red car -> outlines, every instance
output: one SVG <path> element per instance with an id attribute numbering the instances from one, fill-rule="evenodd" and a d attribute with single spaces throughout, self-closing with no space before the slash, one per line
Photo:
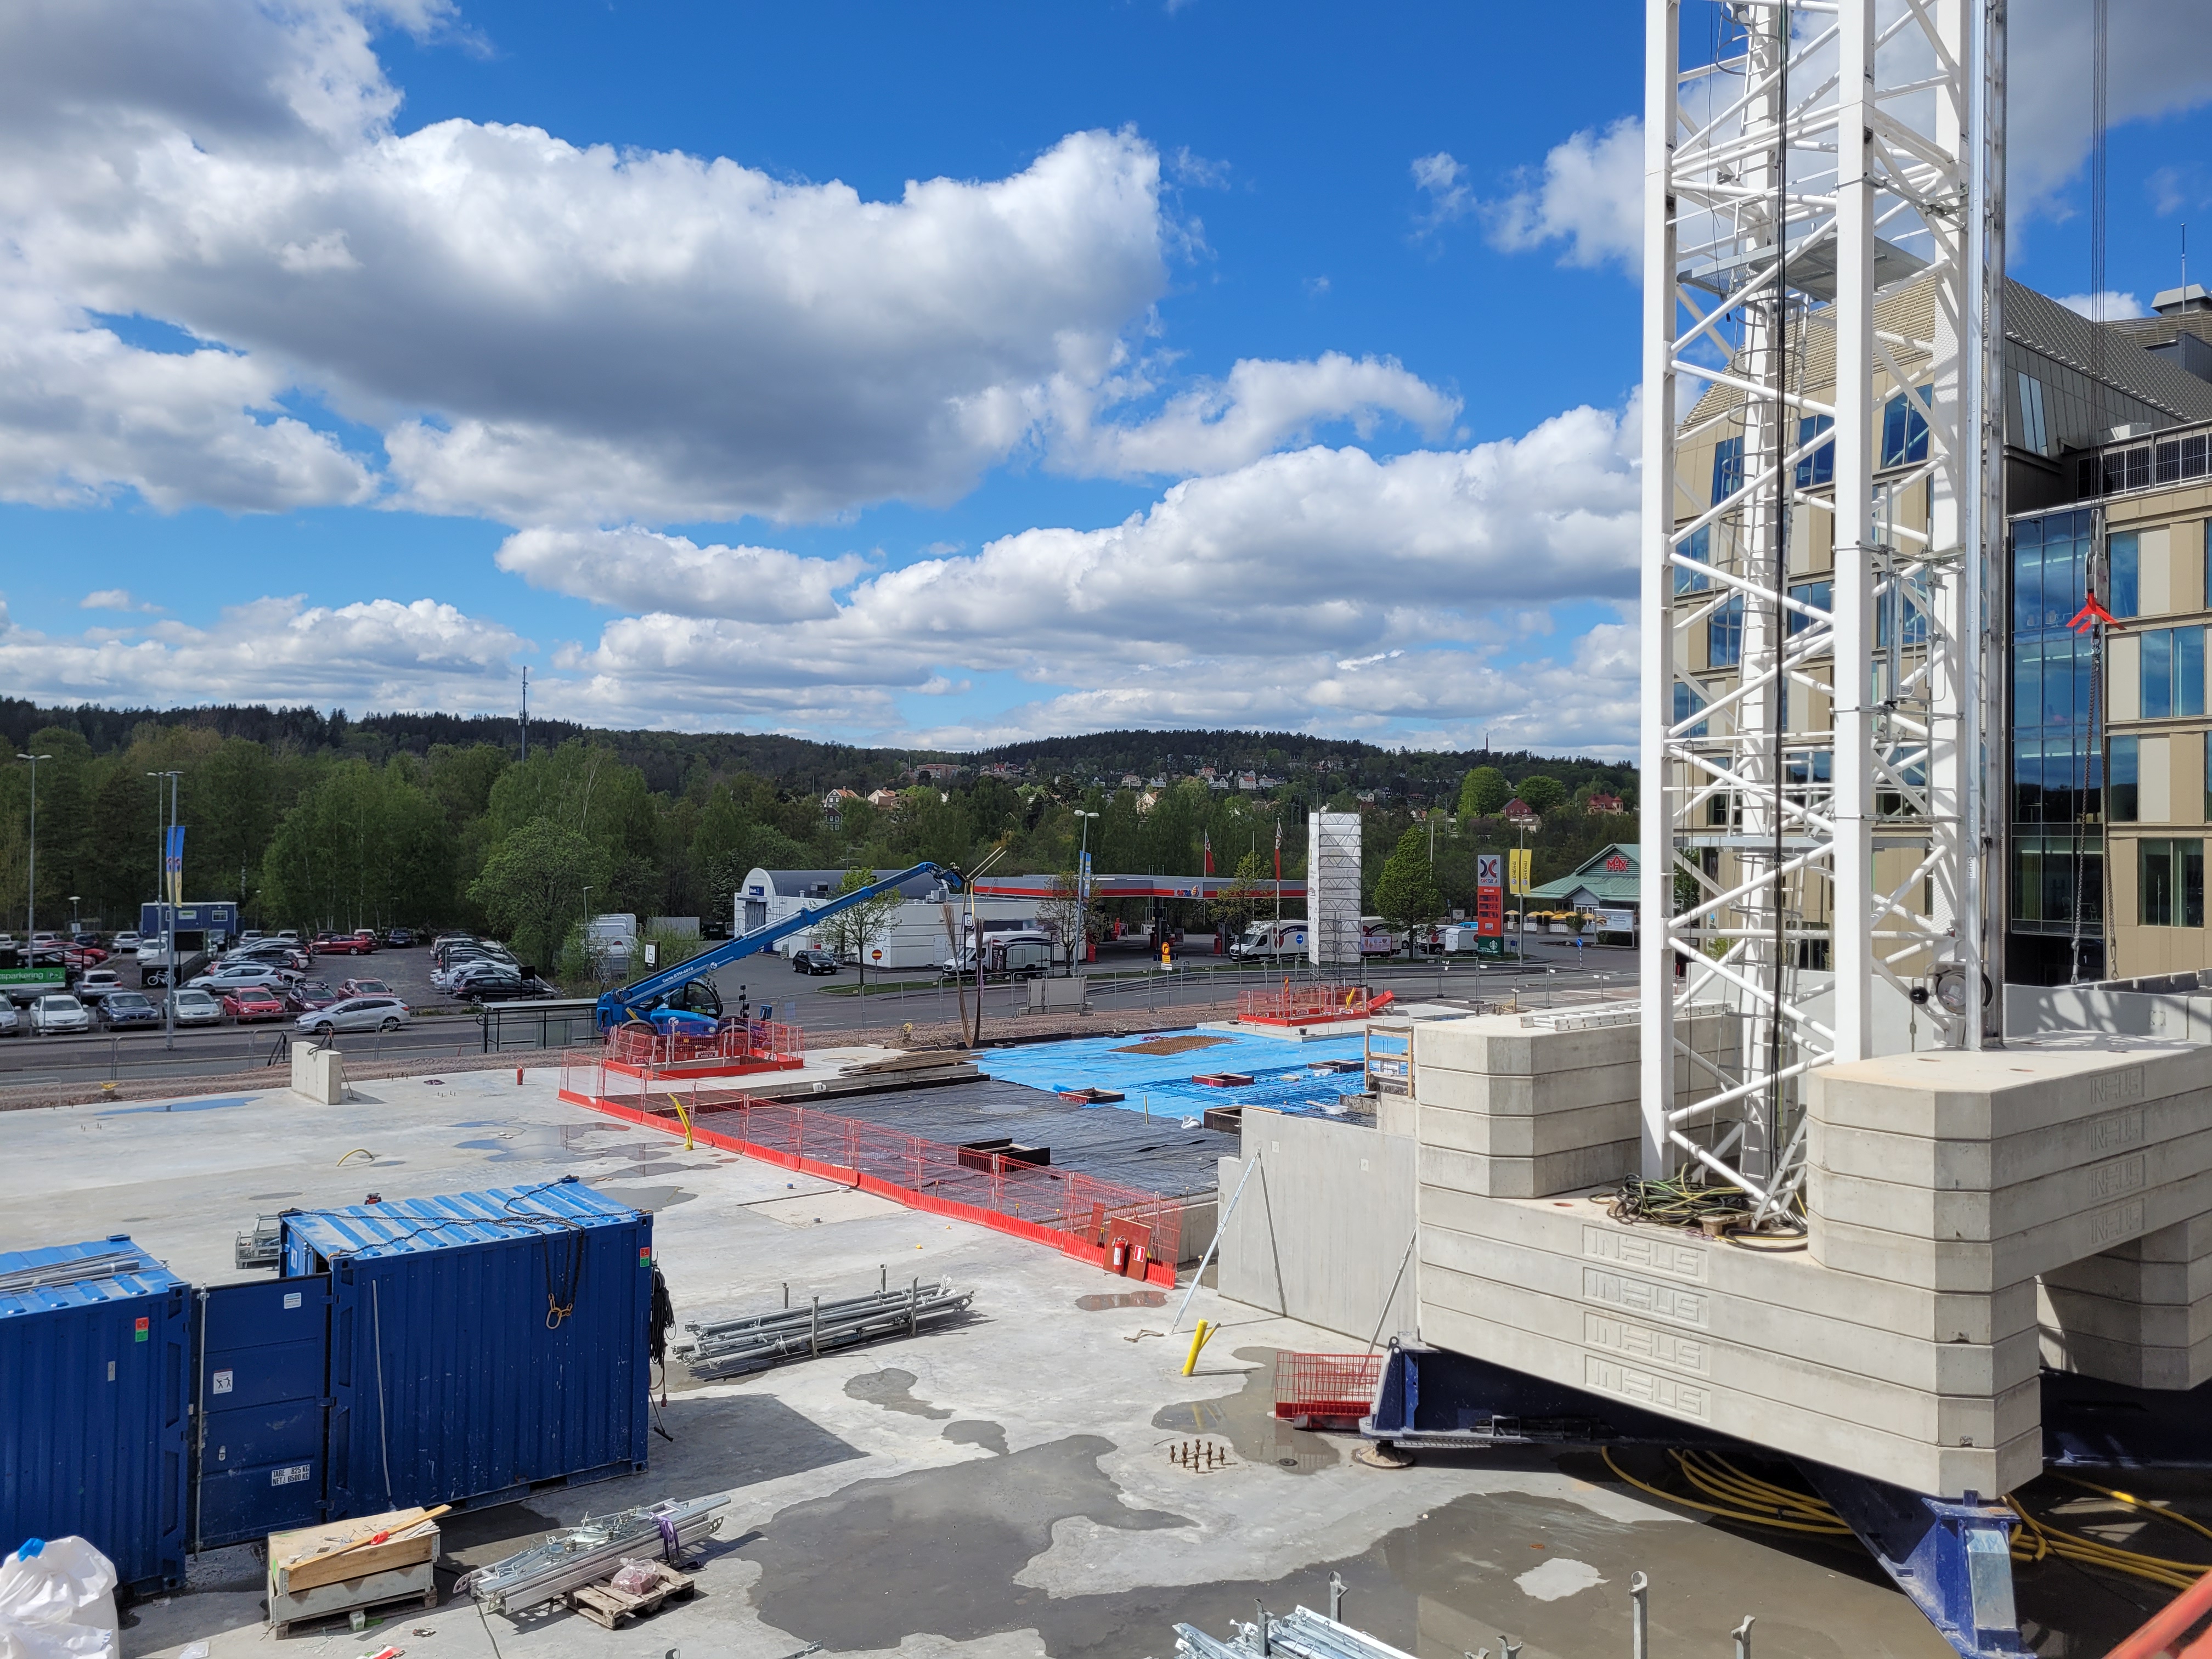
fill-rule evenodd
<path id="1" fill-rule="evenodd" d="M 221 1006 L 224 1012 L 241 1022 L 285 1018 L 288 1011 L 283 999 L 274 992 L 258 987 L 242 987 L 228 993 L 222 998 Z"/>
<path id="2" fill-rule="evenodd" d="M 358 934 L 343 934 L 328 933 L 317 935 L 310 948 L 316 954 L 365 954 L 374 950 L 373 942 Z"/>
<path id="3" fill-rule="evenodd" d="M 344 998 L 370 995 L 389 996 L 398 994 L 386 982 L 376 978 L 349 978 L 342 982 L 338 988 L 338 997 Z"/>
<path id="4" fill-rule="evenodd" d="M 332 992 L 325 982 L 317 980 L 302 980 L 287 988 L 282 994 L 288 1011 L 295 1012 L 313 1012 L 330 1006 L 352 992 Z"/>

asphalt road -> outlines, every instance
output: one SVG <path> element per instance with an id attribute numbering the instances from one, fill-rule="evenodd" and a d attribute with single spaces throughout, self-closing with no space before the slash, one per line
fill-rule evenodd
<path id="1" fill-rule="evenodd" d="M 106 1079 L 138 1080 L 239 1072 L 267 1064 L 292 1026 L 289 1020 L 178 1030 L 171 1048 L 160 1030 L 0 1039 L 0 1091 L 10 1086 Z M 763 956 L 718 970 L 715 981 L 732 1008 L 742 992 L 819 1040 L 841 1031 L 950 1022 L 958 1006 L 955 990 L 921 970 L 891 973 L 884 989 L 872 972 L 866 998 L 857 994 L 859 974 L 850 968 L 834 976 L 799 976 L 781 957 Z M 1395 962 L 1370 963 L 1363 975 L 1368 983 L 1396 989 L 1402 1000 L 1496 998 L 1519 990 L 1524 1005 L 1539 1006 L 1559 991 L 1633 985 L 1637 962 L 1632 950 L 1589 947 L 1580 961 L 1569 940 L 1531 938 L 1526 963 L 1492 965 Z M 1091 968 L 1093 1006 L 1167 1013 L 1228 1000 L 1238 991 L 1279 982 L 1279 970 L 1235 968 L 1212 956 L 1191 957 L 1172 975 L 1151 971 L 1148 957 L 1135 951 L 1105 954 Z M 480 1053 L 482 1030 L 468 1016 L 431 1016 L 394 1033 L 349 1033 L 337 1038 L 341 1050 L 364 1060 Z M 326 960 L 318 975 L 332 984 L 349 977 L 382 978 L 414 1006 L 444 1001 L 429 986 L 427 951 L 402 951 Z M 984 1012 L 986 1042 L 994 1019 L 1019 1012 L 1028 1003 L 1025 982 L 987 988 Z"/>

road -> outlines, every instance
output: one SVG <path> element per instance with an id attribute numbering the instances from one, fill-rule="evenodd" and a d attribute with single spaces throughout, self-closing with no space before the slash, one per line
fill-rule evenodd
<path id="1" fill-rule="evenodd" d="M 291 1030 L 289 1021 L 179 1030 L 170 1048 L 161 1031 L 0 1039 L 0 1086 L 107 1080 L 134 1081 L 233 1073 L 262 1067 L 278 1054 L 271 1076 L 283 1075 L 280 1039 Z M 854 970 L 819 978 L 797 976 L 781 958 L 748 958 L 714 976 L 727 1005 L 734 1008 L 741 991 L 805 1030 L 817 1043 L 841 1031 L 951 1022 L 958 1007 L 955 990 L 918 972 L 892 975 L 890 988 L 858 995 Z M 1559 992 L 1633 985 L 1637 963 L 1630 950 L 1592 947 L 1580 962 L 1570 941 L 1532 939 L 1527 963 L 1477 967 L 1464 959 L 1449 966 L 1415 962 L 1370 963 L 1362 977 L 1369 983 L 1396 990 L 1402 1000 L 1495 998 L 1519 991 L 1524 1006 L 1540 1006 Z M 1093 1007 L 1170 1013 L 1233 998 L 1238 991 L 1280 982 L 1279 969 L 1234 968 L 1212 957 L 1196 957 L 1171 975 L 1146 970 L 1146 959 L 1132 951 L 1094 965 Z M 342 1050 L 363 1060 L 481 1053 L 482 1030 L 468 1016 L 428 1016 L 397 1033 L 349 1033 L 337 1039 Z M 369 958 L 328 965 L 328 979 L 375 975 L 416 1006 L 438 1001 L 428 986 L 427 952 L 383 952 Z M 1026 1007 L 1025 984 L 990 986 L 986 993 L 984 1032 L 988 1042 L 993 1022 Z"/>

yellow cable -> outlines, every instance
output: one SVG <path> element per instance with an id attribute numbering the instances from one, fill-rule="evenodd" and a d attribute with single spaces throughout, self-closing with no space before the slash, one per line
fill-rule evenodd
<path id="1" fill-rule="evenodd" d="M 1818 1525 L 1777 1519 L 1771 1516 L 1735 1510 L 1676 1496 L 1628 1474 L 1613 1460 L 1610 1449 L 1601 1447 L 1601 1455 L 1615 1474 L 1628 1483 L 1668 1504 L 1710 1513 L 1724 1519 L 1795 1531 L 1820 1534 L 1849 1534 L 1850 1528 L 1838 1522 L 1833 1525 Z"/>
<path id="2" fill-rule="evenodd" d="M 2212 1540 L 2212 1528 L 2180 1512 L 2139 1499 L 2128 1493 L 2100 1486 L 2074 1476 L 2059 1474 L 2057 1478 L 2086 1490 L 2183 1526 Z"/>

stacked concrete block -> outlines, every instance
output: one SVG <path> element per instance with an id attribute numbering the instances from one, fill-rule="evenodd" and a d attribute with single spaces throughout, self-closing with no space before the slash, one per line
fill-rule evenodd
<path id="1" fill-rule="evenodd" d="M 1462 1033 L 1418 1049 L 1420 1333 L 1425 1340 L 1796 1455 L 1943 1497 L 2002 1494 L 2040 1471 L 2039 1351 L 2063 1320 L 2079 1369 L 2190 1380 L 2207 1354 L 2201 1298 L 2212 1279 L 2212 1049 L 2076 1039 L 1977 1054 L 1900 1055 L 1815 1073 L 1808 1086 L 1808 1242 L 1803 1249 L 1750 1247 L 1609 1217 L 1603 1192 L 1557 1190 L 1535 1161 L 1556 1153 L 1546 1134 L 1608 1145 L 1607 1123 L 1629 1124 L 1607 1067 L 1633 1071 L 1635 1034 L 1567 1033 L 1599 1042 L 1543 1048 L 1585 1062 L 1547 1067 L 1499 1027 Z M 1502 1125 L 1511 1103 L 1557 1124 Z M 1503 1173 L 1529 1195 L 1502 1195 Z"/>
<path id="2" fill-rule="evenodd" d="M 1808 1205 L 1814 1257 L 1827 1266 L 1941 1290 L 1990 1291 L 2029 1280 L 2212 1210 L 2212 1050 L 2184 1044 L 2084 1036 L 1970 1054 L 1896 1055 L 1815 1073 L 1810 1093 Z"/>
<path id="3" fill-rule="evenodd" d="M 1640 1039 L 1634 1024 L 1553 1030 L 1511 1014 L 1420 1024 L 1413 1028 L 1413 1084 L 1425 1178 L 1455 1190 L 1496 1197 L 1537 1197 L 1617 1182 L 1641 1170 Z M 1692 1022 L 1690 1040 L 1700 1053 L 1715 1057 L 1728 1035 L 1723 1020 L 1711 1017 Z M 1679 1079 L 1686 1089 L 1691 1081 L 1686 1059 Z"/>
<path id="4" fill-rule="evenodd" d="M 2212 1378 L 2212 1215 L 2163 1228 L 2042 1276 L 2039 1300 L 2044 1364 L 2050 1367 L 2143 1389 L 2191 1389 Z"/>

